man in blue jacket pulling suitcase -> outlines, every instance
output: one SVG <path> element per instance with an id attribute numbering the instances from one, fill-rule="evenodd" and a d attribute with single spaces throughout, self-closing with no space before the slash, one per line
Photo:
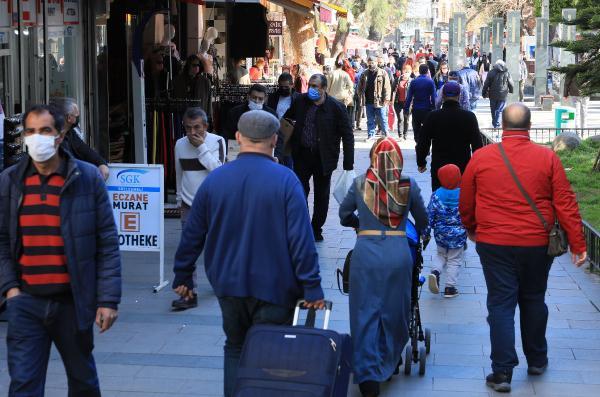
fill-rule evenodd
<path id="1" fill-rule="evenodd" d="M 235 383 L 241 350 L 248 330 L 254 324 L 291 324 L 295 303 L 300 298 L 305 298 L 308 307 L 324 308 L 317 253 L 302 186 L 294 173 L 274 160 L 273 151 L 276 145 L 279 121 L 266 111 L 256 110 L 241 115 L 235 137 L 241 148 L 238 159 L 215 170 L 210 174 L 197 192 L 175 256 L 173 289 L 183 297 L 192 297 L 192 276 L 197 258 L 204 249 L 206 274 L 218 298 L 221 309 L 226 340 L 224 350 L 224 394 L 231 397 Z"/>

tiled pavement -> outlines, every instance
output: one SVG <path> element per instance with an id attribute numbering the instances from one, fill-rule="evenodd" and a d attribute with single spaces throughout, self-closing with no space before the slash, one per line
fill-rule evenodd
<path id="1" fill-rule="evenodd" d="M 124 294 L 119 320 L 108 333 L 96 336 L 95 354 L 104 396 L 150 397 L 165 396 L 220 396 L 222 388 L 222 348 L 224 337 L 220 325 L 220 313 L 217 302 L 201 271 L 200 303 L 198 308 L 180 313 L 170 312 L 170 302 L 175 296 L 167 289 L 153 295 L 150 288 L 157 280 L 157 259 L 153 256 L 124 253 Z M 424 325 L 433 330 L 432 345 L 425 376 L 399 376 L 383 386 L 383 396 L 449 397 L 490 396 L 494 394 L 484 385 L 484 378 L 489 369 L 490 346 L 486 321 L 486 288 L 478 258 L 471 243 L 459 279 L 460 296 L 449 301 L 423 290 L 421 304 Z M 550 368 L 542 377 L 528 377 L 523 361 L 515 371 L 512 394 L 518 396 L 600 396 L 600 277 L 573 267 L 566 256 L 555 261 L 551 271 L 547 301 L 550 313 L 548 333 Z M 354 246 L 354 232 L 340 227 L 337 215 L 337 204 L 333 199 L 324 233 L 325 241 L 318 244 L 323 281 L 327 298 L 335 302 L 331 328 L 348 333 L 348 300 L 338 292 L 334 273 L 336 268 L 342 266 L 346 252 Z M 66 379 L 59 356 L 53 351 L 47 378 L 47 396 L 66 396 Z M 417 173 L 412 141 L 402 142 L 406 174 L 416 177 L 426 203 L 431 193 L 429 175 Z M 165 220 L 167 270 L 171 267 L 173 254 L 179 239 L 180 225 L 177 220 Z M 356 156 L 356 170 L 366 170 L 369 145 L 364 142 L 365 133 L 357 133 Z M 8 382 L 5 345 L 0 345 L 0 395 L 6 395 Z M 425 252 L 425 267 L 429 264 L 435 247 L 433 242 Z M 5 339 L 6 324 L 0 322 L 0 338 Z M 356 386 L 351 385 L 349 396 L 360 396 Z M 479 115 L 487 120 L 487 109 L 482 108 Z"/>

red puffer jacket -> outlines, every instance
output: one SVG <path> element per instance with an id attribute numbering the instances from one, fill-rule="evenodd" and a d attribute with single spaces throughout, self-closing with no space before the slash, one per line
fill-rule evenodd
<path id="1" fill-rule="evenodd" d="M 469 232 L 476 233 L 476 241 L 490 244 L 510 246 L 543 246 L 548 244 L 548 233 L 517 187 L 504 162 L 497 145 L 490 145 L 475 152 L 465 171 L 462 179 L 459 209 L 463 224 Z M 586 247 L 578 205 L 559 158 L 554 152 L 530 141 L 528 131 L 505 131 L 503 135 L 503 145 L 510 161 L 522 185 L 534 201 L 549 225 L 553 224 L 556 216 L 562 228 L 566 231 L 571 252 L 580 254 L 586 251 Z"/>

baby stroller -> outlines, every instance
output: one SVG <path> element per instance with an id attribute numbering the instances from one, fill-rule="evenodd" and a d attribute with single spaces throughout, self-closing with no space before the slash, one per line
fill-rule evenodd
<path id="1" fill-rule="evenodd" d="M 407 345 L 403 359 L 405 375 L 410 375 L 413 362 L 419 364 L 419 375 L 424 375 L 426 368 L 426 358 L 430 351 L 431 335 L 431 331 L 427 328 L 423 329 L 420 314 L 419 303 L 419 299 L 422 287 L 425 281 L 425 277 L 421 276 L 421 271 L 423 267 L 423 262 L 422 251 L 426 246 L 430 239 L 423 239 L 423 245 L 421 239 L 412 221 L 407 220 L 406 227 L 406 234 L 414 265 L 413 270 L 411 286 L 411 308 L 409 318 L 409 344 Z M 342 294 L 349 294 L 349 286 L 350 264 L 353 250 L 349 250 L 344 265 L 343 270 L 337 269 L 337 278 L 338 288 Z M 424 342 L 424 346 L 419 346 L 419 342 Z"/>
<path id="2" fill-rule="evenodd" d="M 426 278 L 420 275 L 423 267 L 423 260 L 422 251 L 427 245 L 429 239 L 424 240 L 422 245 L 420 236 L 412 222 L 408 220 L 406 226 L 406 233 L 414 265 L 413 270 L 411 290 L 411 308 L 409 320 L 409 342 L 406 348 L 404 358 L 404 371 L 405 375 L 410 375 L 413 363 L 419 363 L 419 368 L 418 372 L 421 376 L 425 374 L 427 356 L 430 352 L 431 342 L 431 330 L 422 326 L 419 305 L 419 300 L 422 288 Z M 424 346 L 419 346 L 419 342 L 424 342 Z"/>

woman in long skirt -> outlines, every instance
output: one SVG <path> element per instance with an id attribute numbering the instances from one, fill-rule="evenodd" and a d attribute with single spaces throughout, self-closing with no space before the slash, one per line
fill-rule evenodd
<path id="1" fill-rule="evenodd" d="M 424 230 L 427 224 L 427 213 L 417 184 L 413 179 L 402 175 L 403 162 L 401 150 L 393 138 L 387 137 L 377 141 L 371 151 L 371 164 L 365 175 L 357 177 L 340 207 L 339 213 L 342 225 L 357 229 L 358 236 L 351 260 L 350 281 L 350 326 L 353 343 L 353 360 L 354 382 L 358 383 L 363 396 L 379 396 L 379 383 L 391 378 L 401 361 L 402 351 L 409 338 L 408 333 L 413 262 L 405 232 L 406 223 L 409 213 L 413 216 L 418 231 Z"/>

